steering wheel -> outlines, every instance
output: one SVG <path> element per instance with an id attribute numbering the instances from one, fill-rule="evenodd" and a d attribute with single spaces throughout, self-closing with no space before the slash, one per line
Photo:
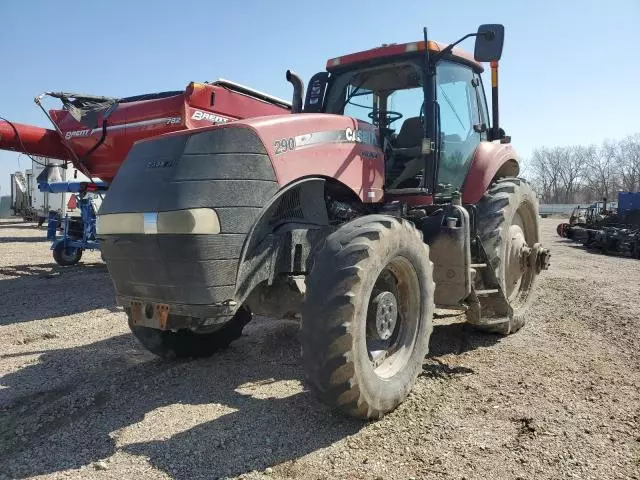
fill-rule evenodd
<path id="1" fill-rule="evenodd" d="M 387 126 L 403 117 L 403 114 L 399 112 L 387 110 L 385 116 L 386 114 L 385 120 Z M 368 115 L 369 118 L 375 123 L 379 117 L 378 112 L 374 111 L 370 111 Z"/>

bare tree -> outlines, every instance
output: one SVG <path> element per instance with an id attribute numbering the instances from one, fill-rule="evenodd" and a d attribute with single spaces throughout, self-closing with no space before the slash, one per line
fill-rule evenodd
<path id="1" fill-rule="evenodd" d="M 558 147 L 553 150 L 557 158 L 559 174 L 559 178 L 561 185 L 561 202 L 566 203 L 571 203 L 582 179 L 585 171 L 585 157 L 587 154 L 587 148 L 579 146 L 570 146 L 566 147 Z"/>
<path id="2" fill-rule="evenodd" d="M 541 147 L 534 150 L 528 163 L 533 182 L 544 203 L 573 203 L 598 200 L 604 197 L 614 199 L 619 191 L 640 191 L 640 133 L 616 141 L 606 140 L 599 147 L 594 145 L 585 146 Z"/>
<path id="3" fill-rule="evenodd" d="M 538 191 L 542 196 L 542 200 L 546 203 L 554 203 L 558 202 L 559 177 L 559 166 L 557 157 L 554 151 L 545 147 L 534 149 L 531 160 L 531 168 L 534 176 L 535 182 L 538 186 Z"/>
<path id="4" fill-rule="evenodd" d="M 617 144 L 610 141 L 605 141 L 599 149 L 594 146 L 583 148 L 583 154 L 586 167 L 585 186 L 591 197 L 600 198 L 604 197 L 610 198 L 617 189 L 617 174 L 616 170 Z"/>

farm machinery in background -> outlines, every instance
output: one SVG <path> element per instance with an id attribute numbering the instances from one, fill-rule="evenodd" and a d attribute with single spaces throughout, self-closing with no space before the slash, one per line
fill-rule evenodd
<path id="1" fill-rule="evenodd" d="M 95 238 L 95 194 L 105 195 L 108 187 L 135 141 L 176 131 L 196 129 L 251 117 L 288 113 L 292 109 L 289 102 L 227 80 L 219 80 L 212 83 L 190 83 L 184 90 L 147 94 L 124 98 L 114 98 L 62 92 L 46 92 L 34 100 L 54 126 L 53 130 L 0 119 L 0 148 L 28 154 L 36 164 L 40 165 L 39 157 L 47 157 L 47 164 L 36 180 L 39 192 L 56 193 L 72 193 L 80 208 L 80 217 L 71 218 L 67 215 L 58 216 L 52 211 L 48 216 L 48 236 L 52 237 L 55 225 L 64 225 L 62 239 L 56 239 L 52 245 L 55 260 L 62 265 L 70 265 L 78 261 L 84 249 L 98 249 L 98 242 Z M 24 179 L 19 175 L 12 178 L 12 185 L 19 191 L 19 210 L 24 219 L 37 220 Z M 45 110 L 41 102 L 45 96 L 62 101 L 62 109 Z M 65 175 L 59 170 L 73 168 L 73 174 Z M 54 164 L 48 159 L 59 159 L 60 163 Z M 48 212 L 39 215 L 44 219 Z"/>
<path id="2" fill-rule="evenodd" d="M 11 200 L 10 209 L 12 215 L 21 217 L 26 221 L 38 221 L 38 213 L 33 206 L 30 184 L 29 172 L 16 172 L 10 175 L 10 196 Z"/>
<path id="3" fill-rule="evenodd" d="M 41 189 L 51 193 L 71 193 L 70 201 L 75 209 L 79 209 L 80 217 L 66 215 L 62 218 L 55 212 L 50 212 L 47 229 L 47 239 L 52 241 L 51 248 L 54 260 L 61 266 L 68 266 L 76 264 L 81 258 L 84 250 L 99 250 L 99 243 L 96 237 L 96 216 L 104 194 L 108 187 L 103 181 L 81 182 L 61 182 L 44 182 L 39 185 Z M 61 226 L 62 232 L 62 237 L 58 237 L 57 233 Z"/>
<path id="4" fill-rule="evenodd" d="M 302 80 L 289 70 L 286 76 L 293 86 L 292 114 L 245 119 L 194 131 L 175 132 L 136 143 L 112 182 L 98 215 L 98 237 L 119 304 L 126 312 L 131 330 L 145 348 L 164 358 L 208 356 L 238 338 L 253 314 L 279 318 L 301 318 L 302 360 L 310 385 L 324 402 L 343 413 L 361 418 L 378 418 L 397 407 L 411 390 L 428 351 L 435 305 L 465 311 L 469 323 L 482 330 L 505 335 L 518 331 L 524 324 L 538 275 L 550 265 L 550 251 L 541 245 L 537 197 L 528 182 L 519 177 L 519 159 L 498 119 L 498 65 L 504 38 L 503 25 L 484 25 L 449 46 L 428 40 L 425 28 L 423 41 L 384 46 L 331 59 L 325 69 L 312 77 L 305 95 Z M 481 75 L 484 69 L 481 62 L 491 62 L 492 114 L 490 118 Z M 455 46 L 467 37 L 476 37 L 474 56 Z"/>
<path id="5" fill-rule="evenodd" d="M 26 222 L 37 222 L 39 228 L 52 216 L 61 218 L 68 214 L 73 217 L 81 215 L 79 211 L 73 205 L 71 193 L 67 192 L 54 193 L 47 190 L 41 190 L 37 179 L 48 164 L 59 165 L 59 161 L 43 157 L 32 157 L 31 168 L 26 169 L 22 172 L 11 173 L 11 204 L 12 216 L 20 217 Z M 69 167 L 61 170 L 61 182 L 71 178 L 75 181 L 92 181 L 74 168 Z"/>
<path id="6" fill-rule="evenodd" d="M 619 192 L 617 203 L 607 203 L 606 198 L 601 202 L 597 202 L 588 207 L 575 209 L 568 223 L 558 224 L 557 233 L 562 237 L 582 243 L 586 248 L 599 251 L 608 254 L 625 256 L 640 259 L 640 192 Z"/>
<path id="7" fill-rule="evenodd" d="M 595 202 L 586 207 L 578 206 L 574 208 L 570 216 L 568 223 L 564 222 L 559 224 L 556 229 L 558 235 L 564 238 L 575 239 L 581 238 L 584 234 L 584 230 L 592 227 L 596 227 L 607 221 L 615 212 L 617 207 L 615 203 L 607 202 L 606 198 L 601 201 Z"/>

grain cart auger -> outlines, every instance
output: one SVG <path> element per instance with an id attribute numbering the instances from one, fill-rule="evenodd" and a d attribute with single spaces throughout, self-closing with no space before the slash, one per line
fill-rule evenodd
<path id="1" fill-rule="evenodd" d="M 119 302 L 127 311 L 130 328 L 144 346 L 161 357 L 209 355 L 239 337 L 252 313 L 278 317 L 301 317 L 302 360 L 311 385 L 325 403 L 355 417 L 376 418 L 398 406 L 410 391 L 427 353 L 435 305 L 465 307 L 469 322 L 481 329 L 502 334 L 515 333 L 523 324 L 537 275 L 549 265 L 549 251 L 541 246 L 537 197 L 527 182 L 520 178 L 516 153 L 498 122 L 498 61 L 501 55 L 504 32 L 502 25 L 484 25 L 448 47 L 426 39 L 402 45 L 394 44 L 329 60 L 325 70 L 312 77 L 303 101 L 303 82 L 291 71 L 286 77 L 294 86 L 292 114 L 249 119 L 194 132 L 180 132 L 136 144 L 115 179 L 99 213 L 98 234 Z M 491 62 L 493 111 L 491 124 L 482 82 L 482 62 Z M 476 37 L 474 57 L 454 46 L 471 35 Z"/>
<path id="2" fill-rule="evenodd" d="M 195 129 L 254 116 L 288 113 L 291 107 L 288 102 L 239 84 L 222 79 L 211 83 L 190 82 L 184 90 L 152 93 L 123 98 L 116 98 L 65 92 L 45 92 L 34 99 L 52 125 L 52 129 L 12 122 L 0 116 L 0 150 L 11 150 L 32 155 L 58 159 L 71 164 L 90 179 L 99 178 L 109 184 L 135 141 L 177 131 Z M 45 97 L 59 99 L 63 108 L 46 110 L 42 103 Z"/>

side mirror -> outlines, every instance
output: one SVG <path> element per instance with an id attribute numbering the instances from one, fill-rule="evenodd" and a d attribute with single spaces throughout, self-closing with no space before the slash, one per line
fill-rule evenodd
<path id="1" fill-rule="evenodd" d="M 474 54 L 475 60 L 479 62 L 487 62 L 498 61 L 501 57 L 504 40 L 504 26 L 500 24 L 484 24 L 479 26 L 476 38 Z"/>

